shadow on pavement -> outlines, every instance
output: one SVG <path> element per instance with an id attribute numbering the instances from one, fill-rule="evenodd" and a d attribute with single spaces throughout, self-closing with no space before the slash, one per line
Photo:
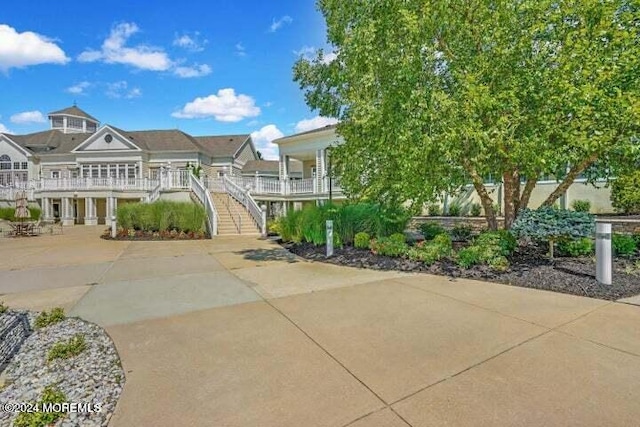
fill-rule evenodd
<path id="1" fill-rule="evenodd" d="M 256 261 L 286 261 L 290 263 L 297 263 L 298 261 L 294 255 L 287 251 L 283 249 L 274 248 L 276 249 L 249 249 L 236 252 L 234 253 L 241 255 L 246 259 Z"/>

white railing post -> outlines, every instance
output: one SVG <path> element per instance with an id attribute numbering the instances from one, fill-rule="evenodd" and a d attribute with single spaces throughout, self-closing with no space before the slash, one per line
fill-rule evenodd
<path id="1" fill-rule="evenodd" d="M 264 238 L 268 237 L 267 236 L 267 209 L 266 205 L 262 204 L 261 207 L 262 220 L 261 229 L 261 236 Z"/>

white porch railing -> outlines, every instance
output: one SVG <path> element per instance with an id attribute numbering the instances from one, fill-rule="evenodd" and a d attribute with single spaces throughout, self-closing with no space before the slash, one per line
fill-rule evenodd
<path id="1" fill-rule="evenodd" d="M 63 178 L 61 179 L 46 179 L 34 180 L 31 187 L 37 191 L 76 190 L 131 190 L 148 191 L 152 190 L 158 185 L 158 181 L 146 179 L 134 178 Z"/>
<path id="2" fill-rule="evenodd" d="M 266 236 L 266 215 L 264 215 L 262 210 L 251 196 L 248 191 L 242 188 L 226 175 L 223 180 L 225 191 L 233 197 L 245 207 L 252 217 L 260 229 L 262 234 Z"/>
<path id="3" fill-rule="evenodd" d="M 211 237 L 212 237 L 218 234 L 217 226 L 218 222 L 218 215 L 209 192 L 199 180 L 193 174 L 189 174 L 189 181 L 191 190 L 203 205 L 207 214 L 207 228 Z"/>
<path id="4" fill-rule="evenodd" d="M 327 178 L 323 179 L 321 185 L 317 185 L 316 178 L 308 178 L 300 180 L 281 180 L 277 178 L 265 177 L 261 177 L 225 176 L 225 179 L 234 184 L 244 191 L 248 190 L 255 195 L 302 195 L 323 194 L 329 192 L 329 182 Z M 221 178 L 208 178 L 206 182 L 208 188 L 213 191 L 222 191 L 220 187 Z M 334 178 L 332 181 L 332 191 L 337 193 L 341 191 L 338 181 Z"/>
<path id="5" fill-rule="evenodd" d="M 290 188 L 290 194 L 309 194 L 314 193 L 314 185 L 316 180 L 312 178 L 308 179 L 296 180 L 288 181 Z"/>
<path id="6" fill-rule="evenodd" d="M 10 187 L 0 187 L 0 200 L 13 201 L 15 200 L 16 193 L 20 191 L 26 191 L 28 200 L 31 201 L 35 201 L 35 193 L 32 188 Z"/>

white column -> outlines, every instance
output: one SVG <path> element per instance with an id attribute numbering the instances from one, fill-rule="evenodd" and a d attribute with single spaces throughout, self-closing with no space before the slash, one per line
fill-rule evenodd
<path id="1" fill-rule="evenodd" d="M 42 201 L 42 219 L 46 221 L 52 220 L 51 219 L 51 203 L 49 198 L 43 196 Z"/>
<path id="2" fill-rule="evenodd" d="M 85 200 L 85 210 L 84 225 L 97 225 L 96 204 L 96 198 L 86 197 Z"/>
<path id="3" fill-rule="evenodd" d="M 289 168 L 289 155 L 280 155 L 280 171 L 281 193 L 284 195 L 288 194 Z"/>
<path id="4" fill-rule="evenodd" d="M 63 225 L 66 226 L 74 225 L 75 221 L 73 214 L 73 199 L 66 197 L 61 199 L 62 218 L 61 219 Z"/>
<path id="5" fill-rule="evenodd" d="M 325 169 L 324 165 L 325 161 L 324 155 L 325 157 L 324 149 L 316 150 L 316 175 L 315 179 L 314 188 L 315 192 L 320 193 L 324 192 L 323 186 L 323 182 L 325 173 Z"/>

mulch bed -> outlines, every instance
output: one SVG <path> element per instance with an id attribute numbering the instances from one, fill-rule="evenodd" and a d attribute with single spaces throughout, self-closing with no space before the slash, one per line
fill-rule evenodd
<path id="1" fill-rule="evenodd" d="M 201 240 L 206 238 L 205 233 L 182 233 L 173 231 L 159 232 L 145 232 L 140 230 L 129 232 L 125 230 L 119 230 L 117 233 L 115 238 L 112 238 L 110 229 L 106 229 L 101 236 L 102 239 L 107 240 L 132 241 L 155 241 L 178 240 Z"/>
<path id="2" fill-rule="evenodd" d="M 303 243 L 297 244 L 283 243 L 285 248 L 302 258 L 339 265 L 380 270 L 390 270 L 427 273 L 455 278 L 468 278 L 524 287 L 547 290 L 608 300 L 615 300 L 640 294 L 640 271 L 635 264 L 639 258 L 631 259 L 614 259 L 613 282 L 611 286 L 600 285 L 595 278 L 595 258 L 573 258 L 563 257 L 549 260 L 544 249 L 534 247 L 518 248 L 510 258 L 510 267 L 504 272 L 497 271 L 487 266 L 476 266 L 464 270 L 449 259 L 427 266 L 421 262 L 372 254 L 369 250 L 357 249 L 352 247 L 336 248 L 333 257 L 326 259 L 326 247 Z"/>

